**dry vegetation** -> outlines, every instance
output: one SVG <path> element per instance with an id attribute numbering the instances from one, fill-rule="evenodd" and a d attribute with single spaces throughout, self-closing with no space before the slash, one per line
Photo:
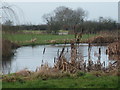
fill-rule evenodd
<path id="1" fill-rule="evenodd" d="M 107 43 L 109 44 L 114 42 L 118 41 L 118 38 L 120 38 L 117 31 L 116 32 L 112 32 L 104 31 L 102 32 L 100 32 L 99 35 L 98 35 L 87 40 L 87 42 L 92 43 L 102 44 Z"/>
<path id="2" fill-rule="evenodd" d="M 108 53 L 109 55 L 113 54 L 120 55 L 120 42 L 116 42 L 109 44 L 108 49 Z"/>
<path id="3" fill-rule="evenodd" d="M 100 35 L 89 39 L 88 42 L 93 43 L 101 44 L 108 43 L 112 43 L 118 40 L 116 39 L 119 37 L 107 35 Z"/>
<path id="4" fill-rule="evenodd" d="M 65 49 L 64 47 L 58 58 L 57 57 L 57 61 L 55 65 L 55 68 L 59 70 L 65 71 L 70 73 L 74 73 L 78 71 L 79 70 L 84 72 L 97 71 L 103 71 L 107 73 L 110 73 L 112 71 L 117 71 L 119 66 L 118 62 L 111 63 L 110 62 L 108 67 L 105 67 L 105 62 L 101 63 L 99 59 L 96 63 L 91 60 L 86 61 L 82 60 L 82 58 L 80 56 L 78 51 L 77 50 L 77 46 L 73 44 L 71 44 L 71 59 L 69 61 L 65 58 L 64 53 L 64 49 Z"/>

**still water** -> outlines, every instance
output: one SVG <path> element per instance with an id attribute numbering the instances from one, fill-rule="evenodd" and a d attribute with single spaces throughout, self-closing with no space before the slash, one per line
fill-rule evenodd
<path id="1" fill-rule="evenodd" d="M 42 45 L 31 47 L 33 46 L 24 46 L 17 49 L 16 48 L 16 52 L 15 54 L 12 58 L 3 60 L 2 63 L 3 73 L 5 74 L 12 73 L 22 70 L 26 68 L 30 70 L 35 71 L 36 67 L 42 66 L 40 65 L 43 63 L 48 63 L 48 65 L 52 67 L 54 64 L 54 59 L 57 55 L 58 48 L 60 52 L 61 51 L 63 47 L 63 44 L 58 44 L 56 45 Z M 79 50 L 81 59 L 87 60 L 90 59 L 94 61 L 95 62 L 99 59 L 100 59 L 101 62 L 105 61 L 106 62 L 106 66 L 107 66 L 109 62 L 113 62 L 116 60 L 109 59 L 108 55 L 106 55 L 106 52 L 107 46 L 92 46 L 91 49 L 90 53 L 88 53 L 88 44 L 80 44 L 80 47 L 77 49 Z M 69 61 L 70 55 L 70 49 L 71 49 L 69 44 L 67 44 L 65 49 L 67 49 L 65 50 L 69 52 L 66 55 L 66 56 Z M 98 58 L 99 54 L 98 53 L 100 47 L 101 49 L 101 53 L 100 57 Z M 43 52 L 44 48 L 46 47 L 44 55 Z"/>

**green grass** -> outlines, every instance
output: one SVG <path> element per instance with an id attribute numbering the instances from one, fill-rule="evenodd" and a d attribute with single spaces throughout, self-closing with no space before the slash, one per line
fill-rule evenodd
<path id="1" fill-rule="evenodd" d="M 74 35 L 58 35 L 44 34 L 15 34 L 5 33 L 7 34 L 3 34 L 3 38 L 7 39 L 14 42 L 19 41 L 20 41 L 20 45 L 30 45 L 34 43 L 29 42 L 25 42 L 25 41 L 29 41 L 34 38 L 37 38 L 37 40 L 34 44 L 36 45 L 37 44 L 54 44 L 48 41 L 52 40 L 56 40 L 56 43 L 64 43 L 64 40 L 67 39 L 74 39 Z M 82 38 L 82 41 L 84 41 L 89 38 L 95 36 L 95 34 L 91 34 L 91 35 L 84 34 Z"/>
<path id="2" fill-rule="evenodd" d="M 46 80 L 43 80 L 39 78 L 36 79 L 23 82 L 4 82 L 4 80 L 2 84 L 3 88 L 118 88 L 119 84 L 118 81 L 118 77 L 116 76 L 102 76 L 98 77 L 94 75 L 90 74 L 85 74 L 85 75 L 74 77 L 63 77 L 55 79 L 50 78 Z"/>

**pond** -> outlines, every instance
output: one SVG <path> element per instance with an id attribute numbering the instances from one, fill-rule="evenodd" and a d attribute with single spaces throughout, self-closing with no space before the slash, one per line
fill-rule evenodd
<path id="1" fill-rule="evenodd" d="M 48 65 L 52 67 L 54 64 L 54 58 L 57 56 L 58 48 L 60 52 L 61 51 L 64 45 L 62 44 L 58 44 L 56 45 L 40 45 L 32 47 L 33 46 L 24 46 L 17 49 L 16 48 L 16 52 L 15 54 L 12 58 L 3 60 L 2 62 L 3 74 L 13 73 L 24 69 L 26 68 L 30 70 L 35 71 L 37 67 L 40 67 L 42 63 L 48 63 Z M 88 53 L 88 44 L 83 43 L 81 44 L 80 45 L 78 49 L 80 53 L 80 57 L 85 60 L 92 59 L 90 60 L 97 61 L 98 59 L 102 62 L 104 62 L 105 60 L 106 66 L 107 66 L 109 62 L 113 62 L 116 60 L 110 59 L 108 55 L 106 55 L 106 52 L 107 46 L 92 46 L 91 49 L 90 53 Z M 66 54 L 66 57 L 69 61 L 70 57 L 70 48 L 71 50 L 70 44 L 67 44 L 65 50 L 69 52 L 69 53 Z M 99 58 L 98 50 L 99 52 L 99 48 L 101 48 L 101 54 Z M 43 55 L 43 51 L 45 47 L 45 52 Z"/>

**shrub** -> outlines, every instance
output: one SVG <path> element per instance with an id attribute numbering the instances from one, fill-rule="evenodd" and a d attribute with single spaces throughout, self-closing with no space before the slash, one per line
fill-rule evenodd
<path id="1" fill-rule="evenodd" d="M 11 42 L 11 41 L 3 39 L 2 39 L 1 43 L 2 41 L 2 56 L 3 58 L 7 58 L 14 54 L 13 50 L 11 49 L 16 48 L 20 45 L 18 45 L 16 44 Z"/>

